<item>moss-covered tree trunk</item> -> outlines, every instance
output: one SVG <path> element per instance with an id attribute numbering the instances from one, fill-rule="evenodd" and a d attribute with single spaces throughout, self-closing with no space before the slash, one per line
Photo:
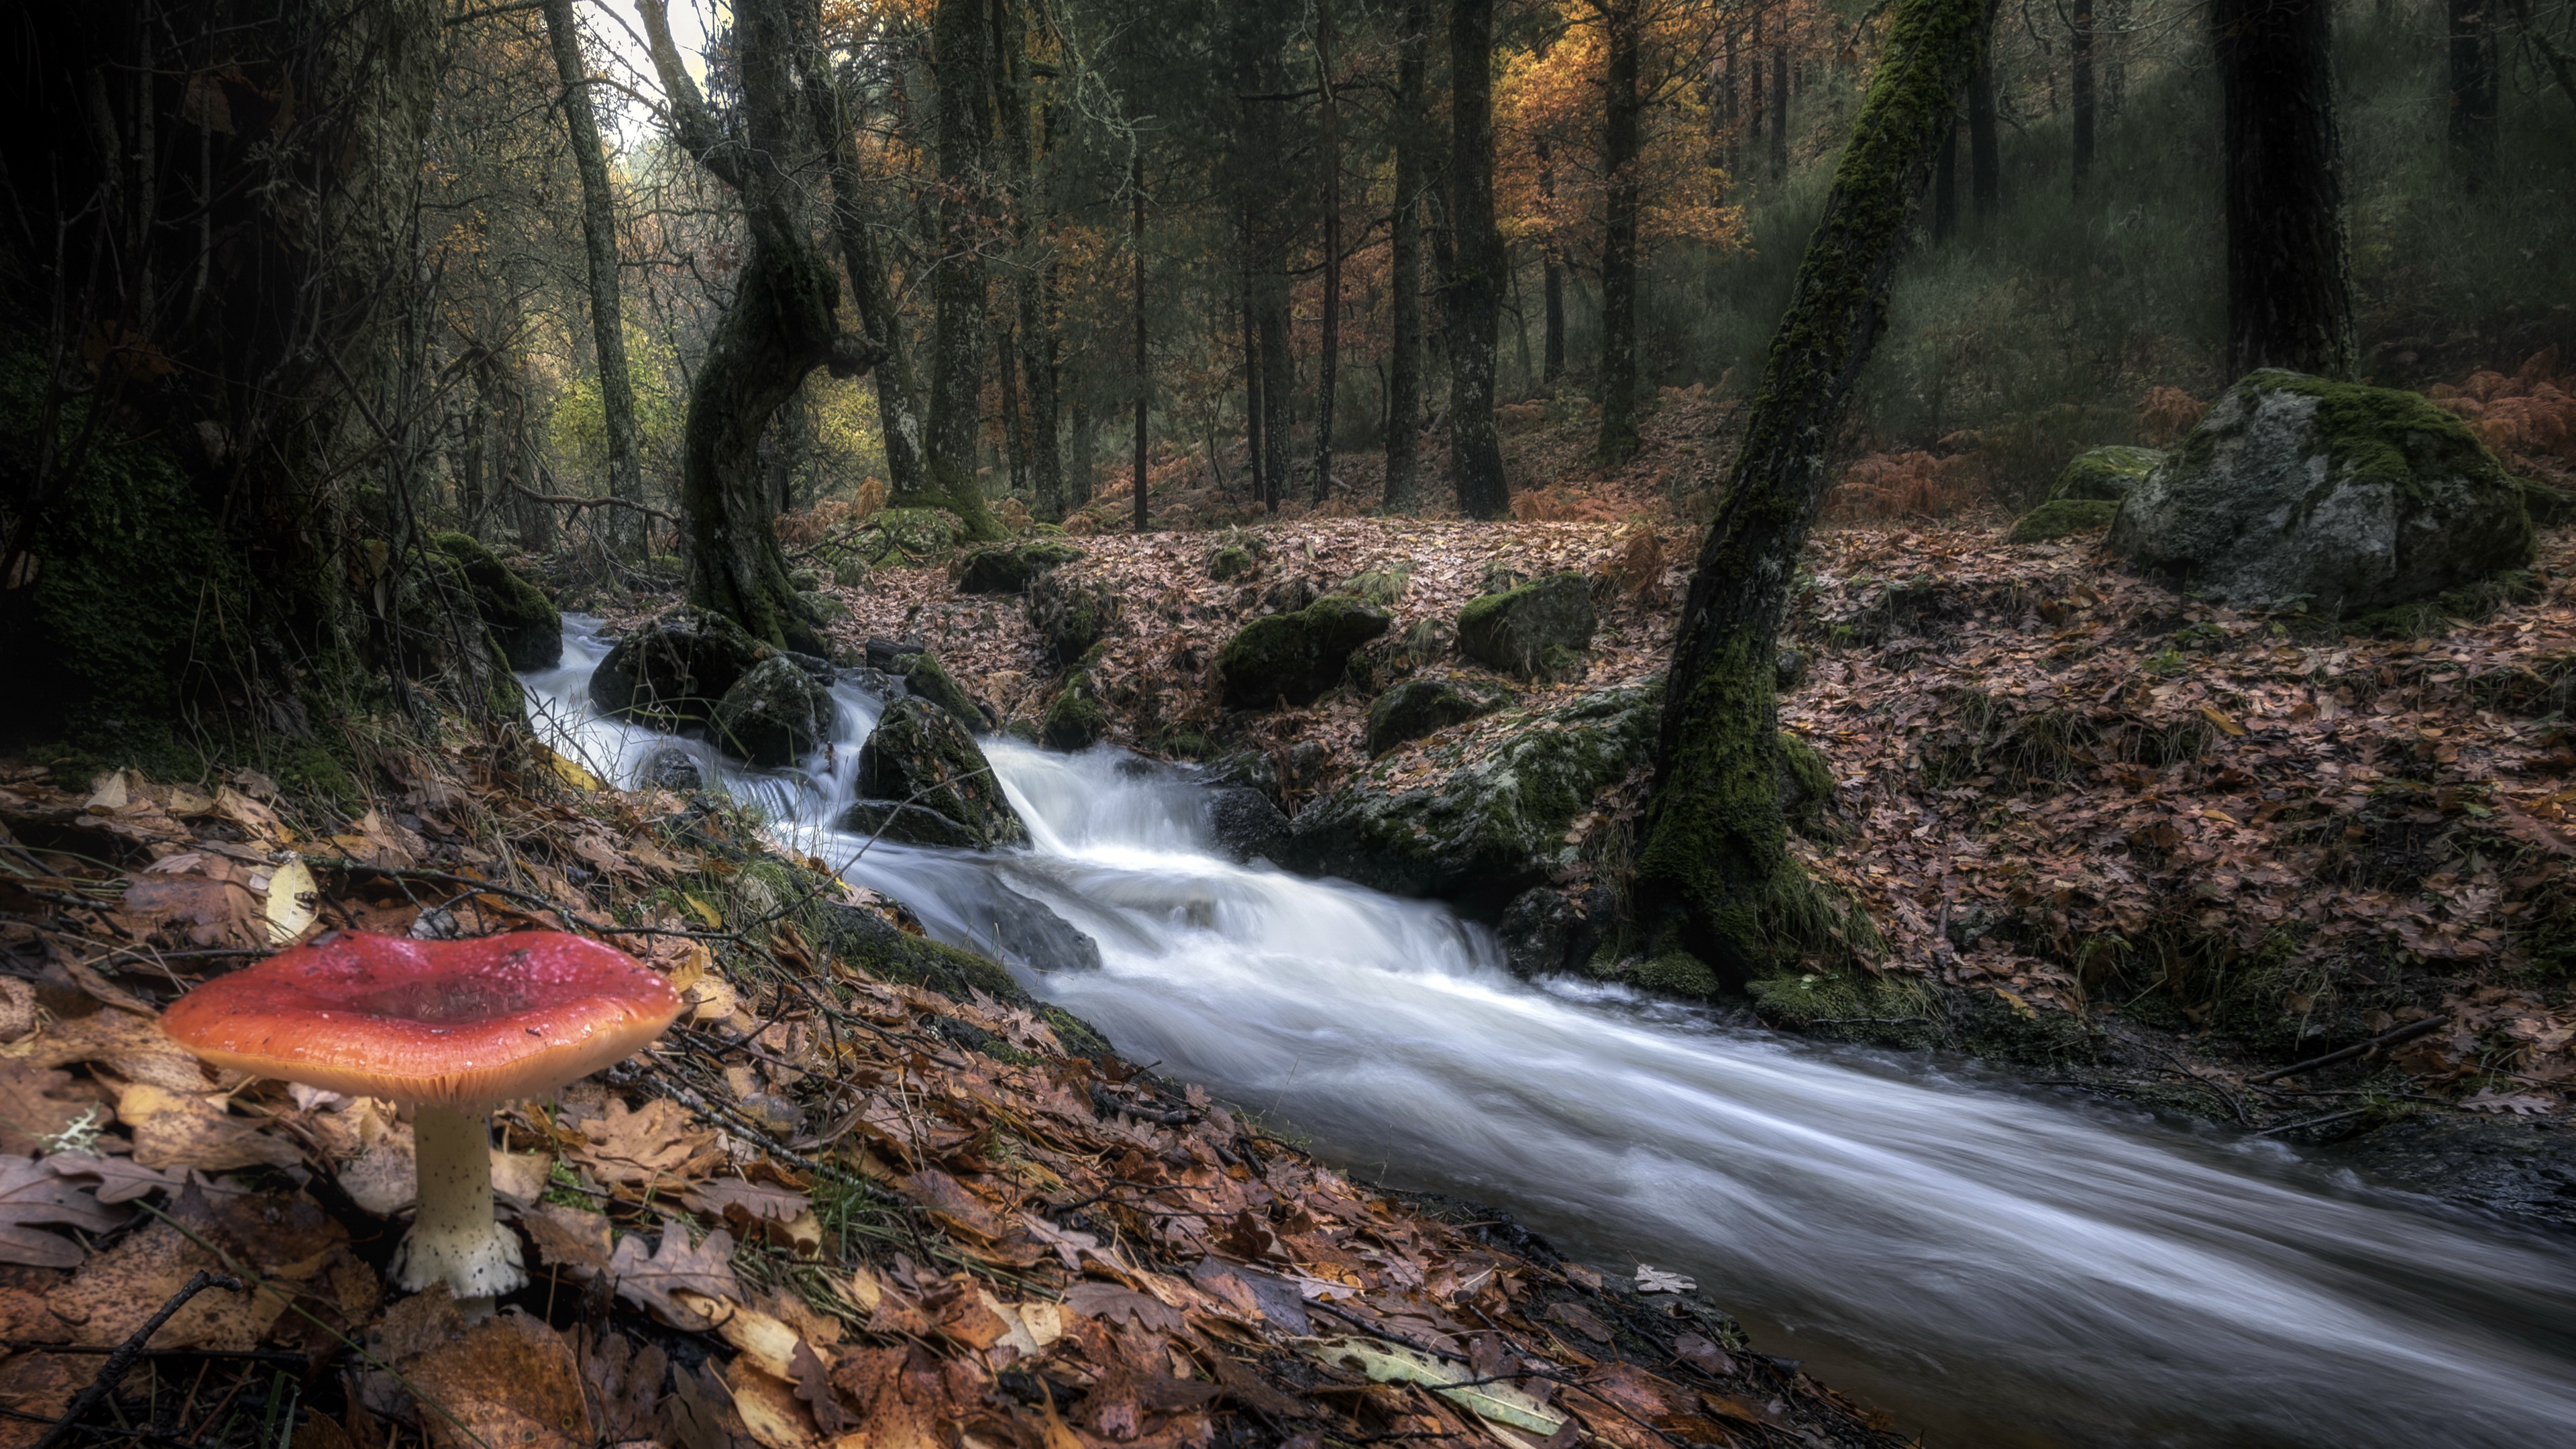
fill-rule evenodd
<path id="1" fill-rule="evenodd" d="M 925 494 L 894 498 L 899 505 L 947 507 L 965 521 L 970 538 L 999 538 L 1004 532 L 987 508 L 976 468 L 988 293 L 981 250 L 987 242 L 985 181 L 991 158 L 995 115 L 991 79 L 996 48 L 986 0 L 939 0 L 932 17 L 931 35 L 937 79 L 940 254 L 934 274 Z"/>
<path id="2" fill-rule="evenodd" d="M 2222 93 L 2227 277 L 2227 360 L 2231 377 L 2260 367 L 2279 367 L 2333 377 L 2348 376 L 2357 360 L 2331 60 L 2332 16 L 2329 0 L 2214 0 L 2210 14 Z"/>
<path id="3" fill-rule="evenodd" d="M 1668 676 L 1657 772 L 1635 883 L 1639 922 L 1657 947 L 1688 949 L 1733 983 L 1748 979 L 1789 950 L 1824 939 L 1835 920 L 1787 851 L 1774 673 L 1776 642 L 1795 569 L 1827 484 L 1826 450 L 1885 319 L 1889 283 L 1903 250 L 1911 214 L 1979 60 L 1991 0 L 1901 0 L 1774 341 L 1721 509 L 1697 558 Z"/>
<path id="4" fill-rule="evenodd" d="M 837 328 L 838 282 L 808 235 L 797 162 L 813 151 L 793 73 L 799 51 L 814 39 L 812 0 L 735 0 L 733 37 L 741 96 L 739 144 L 724 135 L 707 111 L 672 42 L 663 0 L 638 3 L 680 145 L 740 196 L 751 242 L 731 300 L 693 380 L 683 431 L 682 529 L 691 601 L 732 617 L 756 637 L 811 653 L 825 652 L 819 634 L 798 610 L 774 527 L 774 498 L 760 467 L 761 436 L 810 371 L 823 366 L 842 378 L 863 375 L 884 356 L 873 340 Z"/>
<path id="5" fill-rule="evenodd" d="M 631 507 L 606 509 L 608 538 L 619 553 L 632 555 L 642 547 L 643 491 L 634 390 L 625 347 L 615 227 L 609 178 L 570 0 L 543 0 L 548 36 L 562 91 L 560 103 L 582 190 L 582 219 L 595 359 L 599 377 L 611 496 Z"/>
<path id="6" fill-rule="evenodd" d="M 1428 0 L 1404 0 L 1399 31 L 1394 129 L 1395 206 L 1390 231 L 1390 329 L 1386 412 L 1384 509 L 1390 513 L 1410 513 L 1420 506 L 1418 470 L 1422 376 L 1421 203 L 1426 174 L 1425 96 L 1427 88 Z"/>
<path id="7" fill-rule="evenodd" d="M 1600 423 L 1592 458 L 1606 468 L 1626 462 L 1637 451 L 1637 306 L 1640 191 L 1638 171 L 1644 98 L 1640 89 L 1641 0 L 1607 0 L 1598 9 L 1606 38 L 1602 164 L 1607 183 L 1604 238 L 1601 259 L 1603 341 L 1598 390 Z M 1558 347 L 1557 305 L 1550 303 L 1550 354 Z M 1548 281 L 1556 283 L 1552 264 Z"/>
<path id="8" fill-rule="evenodd" d="M 1492 115 L 1492 0 L 1453 0 L 1451 11 L 1452 105 L 1449 226 L 1453 236 L 1454 266 L 1442 299 L 1451 379 L 1452 467 L 1460 512 L 1471 518 L 1496 519 L 1509 513 L 1508 487 L 1493 413 L 1497 366 L 1498 326 L 1506 259 L 1495 217 L 1495 144 Z"/>

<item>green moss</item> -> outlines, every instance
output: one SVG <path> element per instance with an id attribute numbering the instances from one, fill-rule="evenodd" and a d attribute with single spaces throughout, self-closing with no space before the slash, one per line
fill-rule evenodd
<path id="1" fill-rule="evenodd" d="M 1783 729 L 1779 736 L 1782 808 L 1790 828 L 1812 838 L 1824 833 L 1836 789 L 1835 777 L 1821 752 L 1801 737 Z"/>
<path id="2" fill-rule="evenodd" d="M 971 731 L 982 732 L 991 728 L 991 722 L 981 706 L 945 668 L 934 652 L 926 650 L 914 655 L 903 679 L 908 692 L 937 706 Z"/>
<path id="3" fill-rule="evenodd" d="M 2458 624 L 2483 622 L 2507 606 L 2534 604 L 2547 596 L 2547 580 L 2531 570 L 2517 568 L 2447 591 L 2436 598 L 2377 610 L 2349 619 L 2343 626 L 2347 633 L 2376 638 L 2428 638 L 2447 633 Z"/>
<path id="4" fill-rule="evenodd" d="M 2049 496 L 2051 500 L 2103 501 L 2117 504 L 2167 456 L 2163 450 L 2121 445 L 2092 448 L 2071 460 L 2061 472 Z"/>
<path id="5" fill-rule="evenodd" d="M 2082 499 L 2051 499 L 2019 518 L 2005 539 L 2007 543 L 2019 545 L 2051 541 L 2078 533 L 2109 527 L 2121 506 L 2116 502 Z"/>
<path id="6" fill-rule="evenodd" d="M 552 667 L 561 657 L 561 618 L 553 603 L 476 539 L 462 532 L 432 534 L 429 542 L 431 550 L 454 565 L 472 599 L 475 611 L 500 645 L 512 669 L 527 670 Z"/>
<path id="7" fill-rule="evenodd" d="M 1225 582 L 1250 575 L 1258 566 L 1258 562 L 1251 550 L 1240 544 L 1228 544 L 1211 551 L 1206 562 L 1206 570 L 1211 580 Z"/>
<path id="8" fill-rule="evenodd" d="M 1944 1014 L 1931 990 L 1916 978 L 1879 975 L 1850 969 L 1783 972 L 1747 982 L 1745 990 L 1764 1021 L 1821 1036 L 1903 1048 L 1923 1048 L 1937 1044 L 1945 1037 Z"/>
<path id="9" fill-rule="evenodd" d="M 1718 979 L 1705 963 L 1685 951 L 1668 949 L 1632 967 L 1624 976 L 1627 981 L 1640 989 L 1687 999 L 1709 999 L 1719 991 Z"/>
<path id="10" fill-rule="evenodd" d="M 932 507 L 887 508 L 874 517 L 859 546 L 859 556 L 868 564 L 884 567 L 904 567 L 944 562 L 970 533 L 966 521 L 947 509 Z"/>
<path id="11" fill-rule="evenodd" d="M 1034 540 L 981 547 L 965 555 L 956 588 L 960 593 L 1013 594 L 1023 592 L 1038 575 L 1086 557 L 1083 551 L 1059 540 Z"/>
<path id="12" fill-rule="evenodd" d="M 1227 641 L 1219 656 L 1226 705 L 1236 708 L 1267 708 L 1283 698 L 1291 705 L 1309 704 L 1340 681 L 1353 651 L 1386 631 L 1393 619 L 1383 610 L 1356 599 L 1334 595 L 1325 597 L 1303 609 L 1255 620 Z"/>
<path id="13" fill-rule="evenodd" d="M 1028 586 L 1025 606 L 1030 625 L 1053 660 L 1062 667 L 1075 666 L 1111 632 L 1120 614 L 1120 595 L 1104 580 L 1079 576 L 1058 567 L 1038 575 Z"/>
<path id="14" fill-rule="evenodd" d="M 1382 608 L 1392 608 L 1406 593 L 1413 570 L 1410 564 L 1393 563 L 1359 572 L 1334 589 L 1335 593 L 1351 596 Z"/>
<path id="15" fill-rule="evenodd" d="M 1046 710 L 1041 734 L 1044 743 L 1055 750 L 1074 751 L 1087 749 L 1105 737 L 1111 722 L 1109 711 L 1099 698 L 1088 671 L 1077 671 L 1067 681 Z"/>

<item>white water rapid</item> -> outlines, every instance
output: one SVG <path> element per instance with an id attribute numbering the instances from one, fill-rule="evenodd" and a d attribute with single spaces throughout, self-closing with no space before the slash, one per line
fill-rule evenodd
<path id="1" fill-rule="evenodd" d="M 2497 1229 L 2305 1163 L 2279 1144 L 2235 1141 L 2015 1088 L 1921 1056 L 1816 1048 L 1593 987 L 1515 981 L 1490 936 L 1440 907 L 1230 861 L 1207 846 L 1203 793 L 1184 772 L 1106 749 L 1065 757 L 1000 740 L 987 752 L 1035 842 L 991 856 L 875 845 L 845 873 L 912 906 L 936 936 L 993 950 L 985 903 L 1004 890 L 1040 900 L 1100 943 L 1101 970 L 1034 975 L 1007 939 L 999 950 L 1035 991 L 1096 1024 L 1130 1057 L 1296 1126 L 1357 1178 L 1452 1193 L 1503 1207 L 1573 1255 L 1625 1273 L 1641 1261 L 1694 1274 L 1710 1299 L 1745 1319 L 1763 1350 L 1792 1357 L 1941 1445 L 2564 1446 L 2576 1443 L 2576 1242 Z M 699 745 L 590 717 L 585 684 L 606 647 L 574 620 L 562 668 L 529 677 L 538 722 L 557 748 L 628 784 L 658 750 L 688 749 L 713 783 L 761 806 L 798 848 L 840 865 L 863 843 L 833 830 L 879 702 L 843 683 L 839 743 L 801 770 L 756 774 L 727 766 Z"/>

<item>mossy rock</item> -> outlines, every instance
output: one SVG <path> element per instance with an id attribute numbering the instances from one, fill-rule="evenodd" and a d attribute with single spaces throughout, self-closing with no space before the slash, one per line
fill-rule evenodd
<path id="1" fill-rule="evenodd" d="M 2128 495 L 2167 456 L 2164 450 L 2124 445 L 2110 445 L 2089 450 L 2074 457 L 2061 472 L 2049 496 L 2050 500 L 2101 501 L 2115 504 Z"/>
<path id="2" fill-rule="evenodd" d="M 819 571 L 812 568 L 799 568 L 790 571 L 788 576 L 791 588 L 799 592 L 814 592 L 822 586 L 822 576 Z"/>
<path id="3" fill-rule="evenodd" d="M 2531 564 L 2537 547 L 2521 488 L 2464 422 L 2419 395 L 2273 370 L 2250 372 L 2224 394 L 2176 451 L 2127 497 L 2110 531 L 2112 550 L 2192 591 L 2240 607 L 2298 607 L 2328 619 L 2433 597 L 2479 578 Z"/>
<path id="4" fill-rule="evenodd" d="M 1222 545 L 1209 553 L 1206 562 L 1206 572 L 1211 579 L 1218 582 L 1227 582 L 1248 576 L 1257 570 L 1260 562 L 1250 549 L 1238 543 Z"/>
<path id="5" fill-rule="evenodd" d="M 2118 502 L 2090 499 L 2052 499 L 2024 514 L 2007 534 L 2006 543 L 2019 545 L 2044 542 L 2110 526 L 2121 506 Z"/>
<path id="6" fill-rule="evenodd" d="M 939 508 L 888 508 L 875 515 L 858 544 L 858 556 L 868 564 L 880 567 L 905 567 L 946 562 L 968 533 L 967 525 L 955 513 Z"/>
<path id="7" fill-rule="evenodd" d="M 797 610 L 809 622 L 819 626 L 831 624 L 849 616 L 851 609 L 834 596 L 816 591 L 797 591 L 794 596 Z"/>
<path id="8" fill-rule="evenodd" d="M 1083 551 L 1067 543 L 1048 539 L 1035 539 L 977 548 L 966 555 L 955 591 L 972 594 L 1017 594 L 1023 592 L 1038 575 L 1086 557 Z"/>
<path id="9" fill-rule="evenodd" d="M 832 582 L 838 587 L 855 589 L 863 587 L 868 583 L 873 571 L 867 563 L 853 556 L 842 559 L 833 565 L 831 573 Z"/>
<path id="10" fill-rule="evenodd" d="M 925 806 L 880 800 L 853 801 L 837 824 L 842 832 L 892 844 L 961 849 L 979 849 L 985 843 L 967 826 Z"/>
<path id="11" fill-rule="evenodd" d="M 1354 598 L 1329 595 L 1301 609 L 1256 620 L 1233 635 L 1218 655 L 1227 707 L 1264 709 L 1282 700 L 1293 706 L 1310 704 L 1341 680 L 1352 652 L 1389 629 L 1393 617 L 1384 610 Z"/>
<path id="12" fill-rule="evenodd" d="M 711 721 L 720 699 L 770 651 L 728 617 L 696 606 L 682 606 L 653 619 L 617 643 L 595 671 L 589 686 L 590 700 L 604 714 L 666 728 L 681 721 Z"/>
<path id="13" fill-rule="evenodd" d="M 1766 1022 L 1824 1036 L 1885 1046 L 1922 1049 L 1941 1043 L 1946 1037 L 1943 1009 L 1930 988 L 1915 980 L 1846 969 L 1789 971 L 1753 980 L 1745 986 L 1757 1014 Z"/>
<path id="14" fill-rule="evenodd" d="M 711 733 L 717 745 L 757 768 L 782 768 L 796 763 L 828 741 L 837 712 L 825 683 L 804 667 L 777 653 L 752 666 L 720 699 L 713 714 Z"/>
<path id="15" fill-rule="evenodd" d="M 945 668 L 934 652 L 924 650 L 910 656 L 910 662 L 903 677 L 907 693 L 936 705 L 969 730 L 980 733 L 992 731 L 997 722 L 996 714 L 964 688 Z"/>
<path id="16" fill-rule="evenodd" d="M 915 805 L 948 817 L 968 830 L 978 849 L 1020 843 L 1027 839 L 1026 827 L 1011 806 L 982 749 L 947 711 L 922 699 L 906 698 L 888 706 L 859 752 L 856 787 L 861 798 Z"/>
<path id="17" fill-rule="evenodd" d="M 1108 1059 L 1115 1051 L 1095 1027 L 1061 1009 L 1035 999 L 1004 964 L 976 952 L 908 933 L 867 907 L 835 903 L 823 907 L 815 939 L 827 957 L 846 962 L 873 977 L 936 991 L 963 1002 L 979 991 L 1008 1006 L 1031 1010 L 1047 1023 L 1070 1054 Z M 1078 951 L 1065 953 L 1076 959 L 1042 969 L 1070 969 L 1080 964 Z M 1089 963 L 1098 966 L 1096 944 Z M 1013 934 L 1024 940 L 1032 934 L 1024 930 Z"/>
<path id="18" fill-rule="evenodd" d="M 1475 598 L 1458 615 L 1458 648 L 1466 657 L 1524 679 L 1562 681 L 1580 678 L 1597 620 L 1587 580 L 1579 573 L 1561 572 L 1514 588 Z"/>
<path id="19" fill-rule="evenodd" d="M 1106 736 L 1111 722 L 1109 709 L 1101 702 L 1089 672 L 1077 671 L 1071 676 L 1046 709 L 1040 737 L 1049 748 L 1070 752 L 1088 749 Z"/>
<path id="20" fill-rule="evenodd" d="M 1574 821 L 1599 795 L 1651 761 L 1658 734 L 1663 687 L 1659 681 L 1581 695 L 1553 709 L 1504 709 L 1472 730 L 1360 769 L 1296 816 L 1289 840 L 1275 859 L 1294 870 L 1340 876 L 1391 894 L 1446 898 L 1496 913 L 1514 896 L 1577 862 L 1577 847 L 1565 838 Z"/>
<path id="21" fill-rule="evenodd" d="M 1408 679 L 1391 687 L 1371 704 L 1364 742 L 1371 757 L 1380 756 L 1400 746 L 1502 708 L 1512 701 L 1508 690 L 1488 682 L 1463 678 Z"/>
<path id="22" fill-rule="evenodd" d="M 562 627 L 560 613 L 544 594 L 505 564 L 480 541 L 459 531 L 432 535 L 430 547 L 455 565 L 471 594 L 476 612 L 506 655 L 512 669 L 523 672 L 556 667 L 562 660 Z"/>
<path id="23" fill-rule="evenodd" d="M 1114 629 L 1120 612 L 1120 598 L 1108 582 L 1055 568 L 1034 577 L 1025 593 L 1028 621 L 1048 656 L 1060 667 L 1075 666 Z"/>

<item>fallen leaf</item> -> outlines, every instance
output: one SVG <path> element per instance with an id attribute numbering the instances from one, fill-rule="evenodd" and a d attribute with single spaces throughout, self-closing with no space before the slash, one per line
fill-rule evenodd
<path id="1" fill-rule="evenodd" d="M 25 1154 L 52 1149 L 67 1129 L 79 1124 L 93 1129 L 113 1118 L 105 1103 L 81 1096 L 66 1072 L 34 1066 L 22 1059 L 0 1060 L 0 1153 Z"/>
<path id="2" fill-rule="evenodd" d="M 133 1160 L 146 1168 L 187 1167 L 211 1172 L 260 1165 L 288 1167 L 302 1160 L 298 1147 L 267 1133 L 245 1119 L 232 1117 L 204 1097 L 175 1092 L 145 1081 L 123 1087 L 118 1096 L 118 1115 L 134 1134 Z"/>
<path id="3" fill-rule="evenodd" d="M 586 1278 L 609 1270 L 612 1250 L 612 1231 L 609 1219 L 603 1214 L 554 1203 L 541 1203 L 520 1218 L 544 1263 L 569 1270 L 576 1276 Z"/>
<path id="4" fill-rule="evenodd" d="M 570 1143 L 567 1154 L 583 1164 L 603 1186 L 632 1188 L 638 1193 L 684 1189 L 722 1163 L 713 1131 L 698 1125 L 680 1104 L 667 1098 L 652 1098 L 641 1110 L 630 1110 L 623 1101 L 611 1096 L 602 1117 L 582 1123 L 583 1140 Z"/>
<path id="5" fill-rule="evenodd" d="M 617 1295 L 650 1311 L 663 1322 L 686 1331 L 705 1331 L 715 1326 L 713 1320 L 673 1296 L 683 1290 L 703 1298 L 739 1304 L 743 1296 L 730 1264 L 735 1240 L 722 1228 L 711 1232 L 702 1242 L 692 1245 L 686 1229 L 672 1223 L 664 1227 L 653 1250 L 648 1254 L 641 1234 L 631 1234 L 617 1240 L 608 1267 Z"/>
<path id="6" fill-rule="evenodd" d="M 511 1310 L 466 1330 L 461 1337 L 410 1359 L 401 1366 L 423 1403 L 419 1418 L 431 1444 L 443 1449 L 592 1449 L 598 1438 L 584 1395 L 579 1364 L 569 1342 L 541 1320 Z"/>
<path id="7" fill-rule="evenodd" d="M 65 1225 L 100 1233 L 123 1224 L 126 1214 L 101 1205 L 91 1189 L 60 1177 L 44 1164 L 25 1155 L 0 1156 L 0 1262 L 52 1268 L 77 1268 L 87 1256 L 85 1248 L 68 1238 L 34 1229 L 30 1224 Z"/>
<path id="8" fill-rule="evenodd" d="M 301 858 L 292 856 L 269 872 L 264 886 L 263 909 L 271 944 L 282 944 L 296 940 L 317 918 L 318 888 L 310 871 Z"/>
<path id="9" fill-rule="evenodd" d="M 1555 1433 L 1567 1420 L 1524 1392 L 1505 1383 L 1453 1387 L 1472 1377 L 1469 1367 L 1442 1360 L 1396 1344 L 1356 1336 L 1302 1341 L 1297 1347 L 1323 1363 L 1357 1369 L 1378 1383 L 1420 1383 L 1449 1401 L 1492 1421 L 1544 1435 Z"/>
<path id="10" fill-rule="evenodd" d="M 1613 1341 L 1612 1332 L 1595 1313 L 1579 1304 L 1568 1301 L 1560 1301 L 1549 1305 L 1545 1311 L 1545 1317 L 1553 1321 L 1565 1324 L 1584 1336 L 1598 1343 L 1607 1344 Z"/>
<path id="11" fill-rule="evenodd" d="M 198 1271 L 226 1273 L 232 1270 L 167 1221 L 148 1222 L 92 1258 L 75 1276 L 46 1293 L 48 1309 L 64 1324 L 67 1341 L 96 1346 L 118 1344 L 155 1313 Z M 191 1348 L 246 1349 L 256 1346 L 285 1310 L 280 1299 L 247 1287 L 239 1292 L 213 1287 L 199 1293 L 153 1336 L 153 1347 L 167 1349 Z"/>
<path id="12" fill-rule="evenodd" d="M 1179 1334 L 1183 1328 L 1183 1317 L 1179 1311 L 1148 1295 L 1114 1285 L 1087 1281 L 1072 1285 L 1065 1291 L 1064 1308 L 1081 1316 L 1103 1318 L 1113 1322 L 1132 1321 L 1143 1327 Z"/>
<path id="13" fill-rule="evenodd" d="M 1640 1293 L 1688 1293 L 1696 1290 L 1696 1283 L 1690 1277 L 1640 1264 L 1636 1274 L 1636 1290 Z"/>

